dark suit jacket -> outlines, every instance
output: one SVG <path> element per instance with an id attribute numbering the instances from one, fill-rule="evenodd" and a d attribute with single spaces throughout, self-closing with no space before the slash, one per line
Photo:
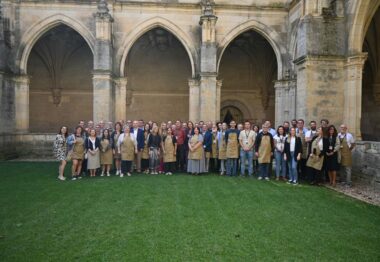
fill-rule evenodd
<path id="1" fill-rule="evenodd" d="M 136 140 L 137 140 L 137 149 L 140 150 L 144 148 L 145 139 L 144 135 L 144 131 L 142 129 L 138 128 Z M 132 127 L 130 133 L 134 134 L 134 130 Z"/>
<path id="2" fill-rule="evenodd" d="M 300 137 L 296 137 L 294 153 L 294 160 L 297 161 L 297 156 L 300 152 L 302 155 L 302 142 Z M 286 155 L 288 163 L 289 162 L 291 161 L 290 144 L 290 137 L 287 137 L 285 141 L 285 144 L 284 151 Z"/>

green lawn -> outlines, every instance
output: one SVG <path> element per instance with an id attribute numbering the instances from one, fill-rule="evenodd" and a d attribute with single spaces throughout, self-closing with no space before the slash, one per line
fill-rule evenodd
<path id="1" fill-rule="evenodd" d="M 293 186 L 280 182 L 224 177 L 213 175 L 194 177 L 185 175 L 165 176 L 154 176 L 142 175 L 129 177 L 85 178 L 79 181 L 57 181 L 56 176 L 56 163 L 26 163 L 2 162 L 0 168 L 0 261 L 191 261 L 306 261 L 380 261 L 380 208 L 352 199 L 325 188 L 301 185 Z"/>

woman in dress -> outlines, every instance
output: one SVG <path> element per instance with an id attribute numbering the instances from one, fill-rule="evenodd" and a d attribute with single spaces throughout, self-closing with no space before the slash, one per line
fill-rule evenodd
<path id="1" fill-rule="evenodd" d="M 85 140 L 83 136 L 83 129 L 81 126 L 77 126 L 75 130 L 74 134 L 70 135 L 67 141 L 67 143 L 71 149 L 70 150 L 68 157 L 72 160 L 72 180 L 76 180 L 79 178 L 81 178 L 80 174 L 81 172 L 82 162 L 84 158 L 85 152 Z"/>
<path id="2" fill-rule="evenodd" d="M 286 138 L 285 130 L 283 126 L 279 126 L 277 129 L 277 134 L 273 137 L 275 148 L 275 152 L 274 152 L 276 164 L 276 179 L 277 181 L 281 179 L 284 180 L 286 179 L 286 161 L 284 157 L 285 142 Z"/>
<path id="3" fill-rule="evenodd" d="M 104 129 L 102 135 L 102 137 L 100 142 L 100 146 L 101 150 L 100 153 L 100 160 L 102 167 L 102 171 L 101 176 L 104 176 L 106 171 L 107 176 L 110 176 L 110 171 L 113 161 L 113 152 L 112 147 L 113 149 L 111 137 L 109 129 Z"/>
<path id="4" fill-rule="evenodd" d="M 153 126 L 148 140 L 149 156 L 149 168 L 151 172 L 152 176 L 158 174 L 158 171 L 160 163 L 160 156 L 161 140 L 162 142 L 161 137 L 158 132 L 158 128 L 157 126 Z"/>
<path id="5" fill-rule="evenodd" d="M 94 129 L 90 129 L 89 136 L 86 140 L 85 145 L 87 152 L 87 169 L 88 169 L 90 173 L 90 177 L 95 177 L 96 175 L 96 169 L 100 168 L 100 152 L 99 154 L 100 148 L 100 140 L 97 136 L 96 130 Z"/>
<path id="6" fill-rule="evenodd" d="M 338 153 L 340 149 L 340 141 L 338 137 L 337 131 L 334 125 L 330 125 L 327 130 L 328 130 L 328 134 L 326 138 L 325 139 L 324 143 L 327 143 L 328 147 L 326 153 L 326 170 L 328 173 L 330 185 L 334 187 L 336 186 L 336 174 L 340 167 L 338 161 Z"/>
<path id="7" fill-rule="evenodd" d="M 297 167 L 298 163 L 301 159 L 303 147 L 301 138 L 296 134 L 296 129 L 292 126 L 289 131 L 289 135 L 287 137 L 285 141 L 284 156 L 284 160 L 287 161 L 289 170 L 289 179 L 288 183 L 295 185 L 299 184 L 298 183 L 298 172 Z"/>
<path id="8" fill-rule="evenodd" d="M 190 139 L 188 143 L 189 149 L 187 172 L 193 175 L 197 175 L 203 173 L 205 170 L 204 161 L 202 161 L 203 156 L 204 158 L 203 145 L 203 137 L 200 132 L 200 128 L 195 126 L 194 130 L 194 134 Z"/>
<path id="9" fill-rule="evenodd" d="M 218 158 L 220 162 L 220 175 L 224 175 L 226 172 L 225 163 L 227 159 L 227 157 L 226 150 L 227 150 L 225 138 L 225 134 L 228 128 L 227 123 L 222 123 L 221 131 L 219 131 L 217 140 L 218 154 Z"/>
<path id="10" fill-rule="evenodd" d="M 67 149 L 67 142 L 66 142 L 68 135 L 67 128 L 66 126 L 62 126 L 59 131 L 54 142 L 54 153 L 57 160 L 60 161 L 59 170 L 59 174 L 58 179 L 63 181 L 67 178 L 64 177 L 64 170 L 66 165 Z"/>
<path id="11" fill-rule="evenodd" d="M 117 144 L 118 149 L 118 153 L 121 154 L 121 171 L 120 175 L 121 179 L 126 173 L 128 175 L 126 176 L 131 176 L 132 168 L 132 162 L 133 164 L 135 153 L 136 155 L 138 151 L 137 148 L 137 141 L 133 133 L 130 132 L 130 128 L 127 124 L 124 128 L 124 132 L 119 137 Z"/>
<path id="12" fill-rule="evenodd" d="M 218 128 L 216 124 L 213 124 L 212 129 L 212 137 L 211 156 L 211 160 L 210 158 L 211 164 L 211 171 L 214 172 L 218 172 L 218 153 L 217 144 Z"/>
<path id="13" fill-rule="evenodd" d="M 164 171 L 166 175 L 170 175 L 174 172 L 176 160 L 177 143 L 176 138 L 173 134 L 173 130 L 170 126 L 168 129 L 167 127 L 167 135 L 163 138 L 162 147 L 163 157 L 164 167 Z"/>
<path id="14" fill-rule="evenodd" d="M 148 174 L 149 172 L 149 149 L 148 144 L 150 133 L 150 126 L 148 122 L 144 127 L 144 148 L 142 152 L 142 154 L 141 167 L 145 174 Z"/>
<path id="15" fill-rule="evenodd" d="M 253 154 L 253 159 L 254 173 L 257 174 L 258 172 L 259 163 L 258 165 L 258 159 L 256 155 L 255 149 L 255 145 L 253 148 L 254 153 Z M 258 125 L 253 125 L 253 130 L 256 134 L 256 138 L 259 133 L 259 129 L 260 129 Z"/>
<path id="16" fill-rule="evenodd" d="M 111 137 L 111 141 L 113 152 L 113 156 L 115 161 L 116 175 L 120 175 L 121 171 L 121 156 L 117 148 L 117 144 L 120 134 L 122 134 L 122 126 L 121 122 L 117 122 L 115 125 L 115 130 L 112 134 Z"/>

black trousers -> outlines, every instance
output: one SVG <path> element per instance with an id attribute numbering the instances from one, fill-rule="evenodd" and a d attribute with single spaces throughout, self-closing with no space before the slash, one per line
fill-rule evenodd
<path id="1" fill-rule="evenodd" d="M 186 155 L 186 149 L 184 144 L 178 145 L 177 143 L 176 160 L 176 170 L 179 171 L 185 171 Z"/>
<path id="2" fill-rule="evenodd" d="M 322 171 L 309 167 L 307 167 L 308 172 L 308 178 L 309 182 L 313 184 L 317 183 L 321 183 L 323 180 L 322 175 L 324 175 L 324 170 L 320 170 Z"/>
<path id="3" fill-rule="evenodd" d="M 133 161 L 123 160 L 121 162 L 121 170 L 123 174 L 125 174 L 129 172 L 132 172 L 132 165 Z"/>
<path id="4" fill-rule="evenodd" d="M 297 170 L 298 168 L 298 180 L 302 181 L 306 180 L 307 176 L 307 172 L 306 165 L 307 159 L 305 159 L 301 158 L 301 159 L 298 163 Z"/>
<path id="5" fill-rule="evenodd" d="M 165 173 L 169 172 L 173 173 L 175 170 L 175 166 L 176 162 L 164 162 L 164 172 L 167 172 Z"/>
<path id="6" fill-rule="evenodd" d="M 141 166 L 142 170 L 146 170 L 149 169 L 149 159 L 141 159 Z"/>

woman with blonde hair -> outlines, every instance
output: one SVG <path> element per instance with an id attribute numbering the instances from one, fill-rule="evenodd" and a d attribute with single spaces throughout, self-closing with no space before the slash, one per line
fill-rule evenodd
<path id="1" fill-rule="evenodd" d="M 81 178 L 80 174 L 82 165 L 82 162 L 84 158 L 85 152 L 85 140 L 83 136 L 83 129 L 81 126 L 77 126 L 74 132 L 75 133 L 70 136 L 69 137 L 67 143 L 70 147 L 71 148 L 69 154 L 68 153 L 68 158 L 72 160 L 72 180 L 76 180 L 79 178 Z"/>
<path id="2" fill-rule="evenodd" d="M 63 181 L 67 179 L 64 176 L 64 171 L 67 161 L 66 163 L 67 153 L 67 143 L 68 131 L 66 126 L 62 126 L 59 131 L 54 142 L 54 146 L 53 147 L 55 156 L 58 161 L 60 161 L 59 170 L 59 174 L 58 179 Z"/>

